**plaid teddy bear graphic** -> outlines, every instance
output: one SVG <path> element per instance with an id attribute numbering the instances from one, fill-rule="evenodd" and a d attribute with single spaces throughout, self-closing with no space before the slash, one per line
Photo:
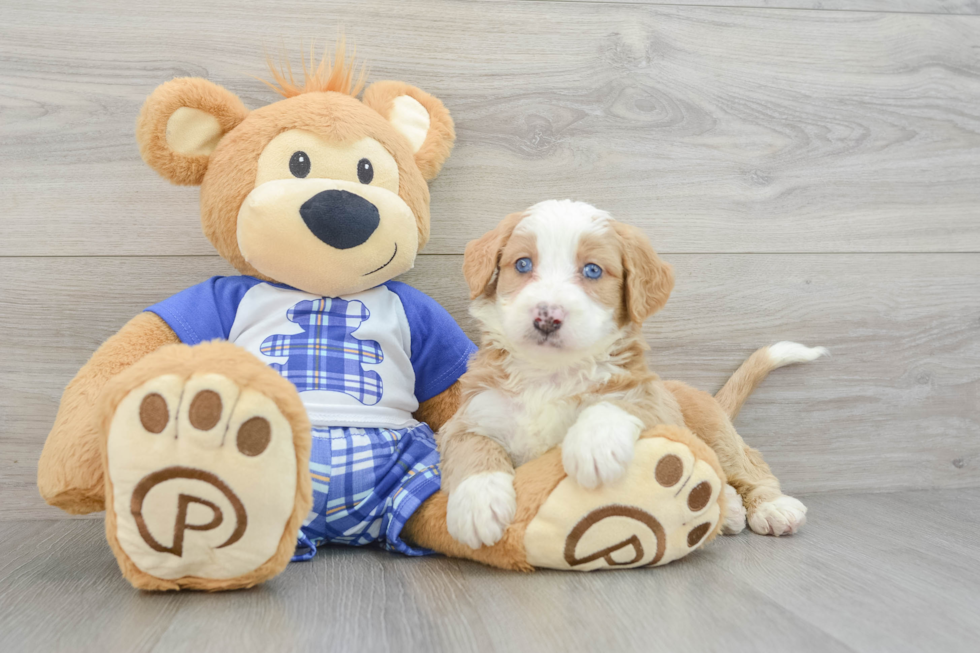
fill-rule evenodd
<path id="1" fill-rule="evenodd" d="M 285 364 L 273 363 L 269 365 L 294 384 L 300 392 L 311 390 L 322 390 L 345 393 L 366 405 L 375 405 L 381 400 L 383 389 L 382 379 L 378 373 L 364 370 L 361 364 L 377 364 L 383 361 L 384 355 L 378 342 L 370 340 L 359 340 L 351 334 L 370 317 L 370 312 L 361 301 L 349 301 L 333 298 L 301 301 L 287 311 L 287 319 L 303 327 L 303 333 L 270 336 L 261 343 L 260 353 L 270 356 L 289 356 Z"/>

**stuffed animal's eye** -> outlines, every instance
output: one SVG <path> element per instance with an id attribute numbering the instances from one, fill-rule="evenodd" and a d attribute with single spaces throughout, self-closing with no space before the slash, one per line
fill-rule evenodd
<path id="1" fill-rule="evenodd" d="M 294 152 L 289 162 L 289 168 L 292 175 L 298 178 L 304 178 L 309 174 L 311 167 L 310 159 L 306 153 L 302 151 Z"/>
<path id="2" fill-rule="evenodd" d="M 582 272 L 584 276 L 590 279 L 596 279 L 600 278 L 603 272 L 602 268 L 597 265 L 593 263 L 590 263 L 585 265 Z"/>
<path id="3" fill-rule="evenodd" d="M 531 259 L 527 257 L 518 259 L 515 263 L 515 268 L 519 273 L 524 274 L 529 272 L 533 269 L 533 264 Z"/>
<path id="4" fill-rule="evenodd" d="M 374 176 L 374 171 L 371 162 L 367 158 L 363 158 L 358 162 L 357 169 L 358 179 L 363 184 L 370 184 Z"/>

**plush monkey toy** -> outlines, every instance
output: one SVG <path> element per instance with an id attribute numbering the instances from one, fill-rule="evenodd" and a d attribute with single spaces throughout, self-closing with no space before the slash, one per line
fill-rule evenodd
<path id="1" fill-rule="evenodd" d="M 700 473 L 712 486 L 711 500 L 696 517 L 707 535 L 693 544 L 682 542 L 692 515 L 663 515 L 665 490 L 654 482 L 655 459 L 646 460 L 641 440 L 631 476 L 617 493 L 585 492 L 567 480 L 555 450 L 516 471 L 517 516 L 501 542 L 474 550 L 449 537 L 434 434 L 459 406 L 459 378 L 475 348 L 444 309 L 424 294 L 392 278 L 410 269 L 429 236 L 429 181 L 438 174 L 455 141 L 453 122 L 441 101 L 407 83 L 379 81 L 363 91 L 340 47 L 336 60 L 306 70 L 302 85 L 274 70 L 282 100 L 249 112 L 234 94 L 202 78 L 178 78 L 159 86 L 145 102 L 137 123 L 137 138 L 144 161 L 174 184 L 199 185 L 203 231 L 219 253 L 242 274 L 209 279 L 145 310 L 104 343 L 68 385 L 39 464 L 38 485 L 48 503 L 74 514 L 106 510 L 106 536 L 125 577 L 137 588 L 222 590 L 252 586 L 278 574 L 293 557 L 310 558 L 321 543 L 374 544 L 412 556 L 437 551 L 508 569 L 530 570 L 534 565 L 573 569 L 664 564 L 707 542 L 718 531 L 722 472 L 709 448 L 684 430 L 662 427 L 654 433 L 674 443 L 685 474 Z M 649 519 L 651 501 L 668 529 Z"/>

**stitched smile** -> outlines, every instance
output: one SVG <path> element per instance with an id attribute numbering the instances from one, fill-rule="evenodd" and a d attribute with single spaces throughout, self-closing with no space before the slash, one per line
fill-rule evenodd
<path id="1" fill-rule="evenodd" d="M 394 250 L 392 255 L 386 263 L 376 269 L 362 275 L 363 276 L 367 276 L 374 273 L 379 271 L 388 266 L 394 259 L 397 254 L 398 248 L 396 242 Z"/>

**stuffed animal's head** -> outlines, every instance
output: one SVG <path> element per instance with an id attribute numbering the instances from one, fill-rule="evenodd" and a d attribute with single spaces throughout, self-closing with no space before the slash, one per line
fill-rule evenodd
<path id="1" fill-rule="evenodd" d="M 355 83 L 353 69 L 340 48 L 333 65 L 325 58 L 317 68 L 304 66 L 304 84 L 299 87 L 288 73 L 273 71 L 284 99 L 251 112 L 228 90 L 201 78 L 179 78 L 160 85 L 145 102 L 137 123 L 137 138 L 144 161 L 174 184 L 200 185 L 203 230 L 218 252 L 240 272 L 324 296 L 349 294 L 376 286 L 410 269 L 429 235 L 429 196 L 427 182 L 436 176 L 454 144 L 454 127 L 449 113 L 438 99 L 406 83 L 385 80 L 369 86 L 358 101 L 363 75 Z"/>

